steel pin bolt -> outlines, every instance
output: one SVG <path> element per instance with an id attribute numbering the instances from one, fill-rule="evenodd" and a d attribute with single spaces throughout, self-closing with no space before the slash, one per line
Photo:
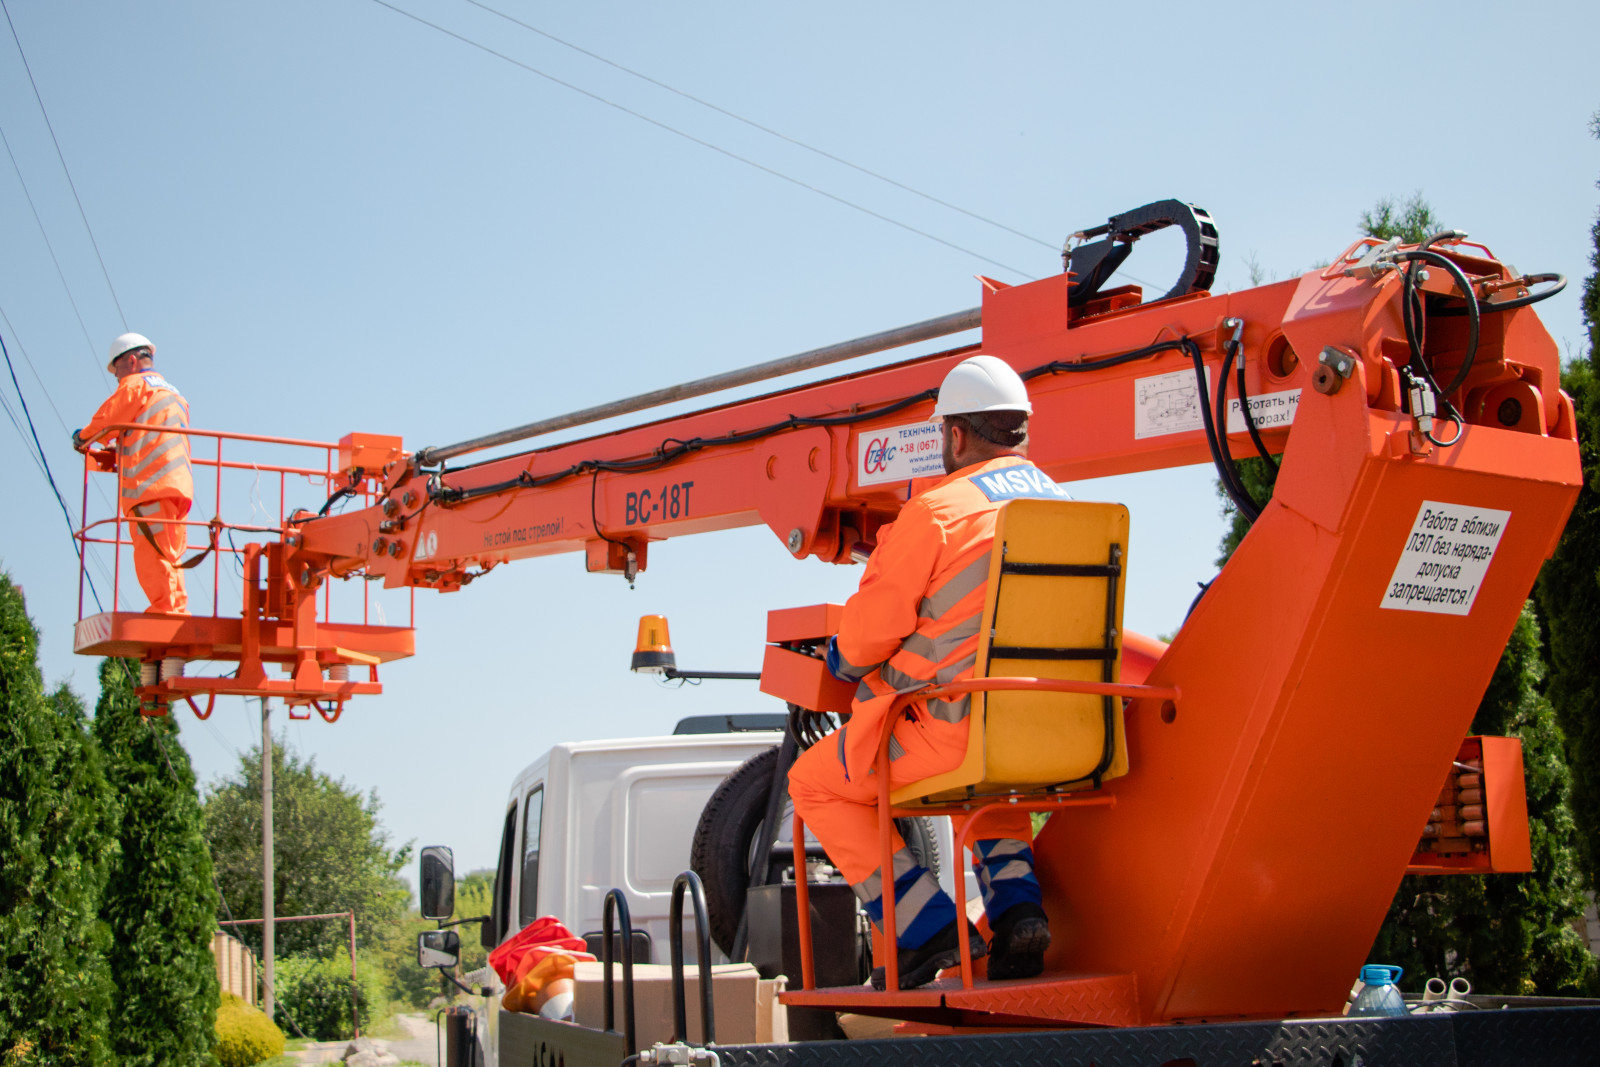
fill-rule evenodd
<path id="1" fill-rule="evenodd" d="M 787 546 L 791 553 L 798 554 L 801 550 L 804 543 L 804 536 L 803 531 L 799 528 L 794 528 L 790 532 L 787 538 Z"/>

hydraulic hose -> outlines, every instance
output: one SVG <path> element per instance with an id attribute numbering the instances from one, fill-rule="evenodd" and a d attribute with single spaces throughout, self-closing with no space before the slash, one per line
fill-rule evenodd
<path id="1" fill-rule="evenodd" d="M 1207 444 L 1224 489 L 1238 510 L 1245 515 L 1247 521 L 1253 523 L 1259 515 L 1259 509 L 1242 485 L 1238 483 L 1230 459 L 1227 455 L 1225 441 L 1219 444 L 1218 435 L 1211 408 L 1204 356 L 1198 344 L 1186 337 L 1178 343 L 1193 361 L 1200 406 Z M 1224 376 L 1218 387 L 1227 381 Z"/>
<path id="2" fill-rule="evenodd" d="M 1461 366 L 1448 387 L 1439 391 L 1442 398 L 1454 394 L 1465 381 L 1471 370 L 1477 353 L 1480 335 L 1480 311 L 1476 293 L 1462 270 L 1452 261 L 1439 253 L 1419 249 L 1401 254 L 1400 258 L 1414 264 L 1404 275 L 1403 317 L 1407 324 L 1407 337 L 1413 361 L 1427 370 L 1429 378 L 1433 380 L 1432 369 L 1427 365 L 1423 352 L 1423 340 L 1420 329 L 1414 329 L 1419 323 L 1419 317 L 1414 314 L 1422 310 L 1419 303 L 1416 307 L 1417 263 L 1431 263 L 1448 272 L 1465 297 L 1468 320 L 1468 340 Z"/>

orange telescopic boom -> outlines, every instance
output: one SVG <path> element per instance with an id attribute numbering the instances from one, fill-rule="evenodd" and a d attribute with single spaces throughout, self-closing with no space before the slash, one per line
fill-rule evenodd
<path id="1" fill-rule="evenodd" d="M 1530 306 L 1554 278 L 1521 276 L 1457 233 L 1420 248 L 1364 238 L 1319 271 L 1233 294 L 1208 293 L 1216 233 L 1205 216 L 1169 202 L 1116 218 L 1069 255 L 1070 272 L 1014 287 L 982 278 L 982 343 L 505 457 L 451 467 L 466 447 L 405 452 L 396 438 L 345 439 L 329 488 L 369 494 L 365 505 L 333 516 L 285 516 L 255 611 L 286 642 L 291 619 L 314 637 L 303 603 L 334 577 L 381 577 L 387 586 L 454 590 L 507 560 L 581 550 L 591 571 L 642 571 L 653 539 L 764 523 L 792 556 L 841 563 L 868 550 L 920 477 L 941 473 L 938 436 L 927 421 L 943 374 L 976 348 L 1007 361 L 1028 380 L 1032 403 L 1030 459 L 1060 482 L 1209 461 L 1255 523 L 1169 646 L 1130 637 L 1121 681 L 1180 698 L 1131 700 L 1125 715 L 1130 772 L 1102 784 L 1103 802 L 1056 811 L 1036 841 L 1037 868 L 1057 934 L 1041 980 L 900 994 L 791 992 L 790 1001 L 927 1019 L 1109 1025 L 1338 1012 L 1405 871 L 1526 869 L 1526 827 L 1516 840 L 1520 764 L 1498 739 L 1462 739 L 1540 567 L 1554 549 L 1581 482 L 1572 404 L 1560 390 L 1558 349 Z M 1148 304 L 1137 287 L 1104 287 L 1134 239 L 1167 220 L 1190 232 L 1190 261 L 1176 290 Z M 1271 501 L 1241 498 L 1233 459 L 1282 454 Z M 326 639 L 310 649 L 272 646 L 302 666 L 339 661 Z M 155 641 L 118 647 L 158 660 L 166 650 Z"/>

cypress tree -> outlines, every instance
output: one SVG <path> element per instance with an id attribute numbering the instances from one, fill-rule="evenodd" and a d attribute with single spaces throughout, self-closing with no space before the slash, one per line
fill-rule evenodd
<path id="1" fill-rule="evenodd" d="M 113 866 L 101 912 L 111 926 L 113 942 L 108 956 L 117 993 L 112 1018 L 112 1043 L 119 1063 L 134 1067 L 207 1067 L 214 1063 L 215 1021 L 220 996 L 209 946 L 216 927 L 217 898 L 210 861 L 201 832 L 201 811 L 193 771 L 171 717 L 142 719 L 134 691 L 135 666 L 129 661 L 108 658 L 100 666 L 101 695 L 93 725 L 107 764 L 109 780 L 120 801 L 120 855 Z"/>
<path id="2" fill-rule="evenodd" d="M 79 701 L 64 687 L 46 698 L 37 664 L 38 634 L 28 618 L 21 593 L 6 576 L 0 574 L 0 1062 L 100 1065 L 109 1062 L 107 1037 L 111 987 L 105 958 L 106 930 L 96 917 L 106 876 L 107 836 L 111 798 Z"/>
<path id="3" fill-rule="evenodd" d="M 1400 964 L 1411 978 L 1406 985 L 1419 987 L 1426 977 L 1467 977 L 1478 993 L 1572 995 L 1584 993 L 1594 979 L 1595 961 L 1573 924 L 1585 906 L 1572 843 L 1574 823 L 1566 802 L 1570 781 L 1553 707 L 1540 690 L 1544 670 L 1536 615 L 1530 602 L 1520 617 L 1470 728 L 1473 734 L 1515 736 L 1522 740 L 1534 871 L 1527 874 L 1405 876 L 1369 958 L 1371 962 Z"/>
<path id="4" fill-rule="evenodd" d="M 1600 220 L 1591 227 L 1590 271 L 1581 294 L 1582 312 L 1589 335 L 1588 353 L 1572 362 L 1562 373 L 1562 387 L 1573 400 L 1584 483 L 1558 548 L 1543 569 L 1535 592 L 1549 633 L 1551 668 L 1548 692 L 1566 740 L 1566 755 L 1573 777 L 1571 805 L 1576 826 L 1580 865 L 1591 891 L 1600 887 L 1600 363 Z M 1591 133 L 1600 139 L 1600 114 L 1591 119 Z"/>

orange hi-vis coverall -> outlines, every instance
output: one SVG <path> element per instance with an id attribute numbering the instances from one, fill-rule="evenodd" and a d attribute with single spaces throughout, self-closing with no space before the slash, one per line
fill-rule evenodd
<path id="1" fill-rule="evenodd" d="M 181 569 L 177 565 L 187 544 L 186 528 L 181 523 L 191 509 L 194 493 L 187 435 L 162 431 L 161 427 L 188 427 L 188 404 L 178 391 L 153 369 L 126 375 L 77 436 L 85 445 L 111 433 L 118 437 L 120 504 L 137 529 L 132 539 L 134 564 L 138 580 L 149 601 L 147 611 L 186 614 L 188 598 Z M 151 429 L 108 431 L 105 427 L 120 423 L 147 424 Z M 172 521 L 148 523 L 137 520 L 152 518 Z"/>
<path id="2" fill-rule="evenodd" d="M 874 764 L 884 728 L 890 728 L 891 782 L 895 785 L 918 781 L 957 767 L 966 753 L 970 699 L 916 701 L 894 724 L 883 721 L 896 695 L 929 684 L 968 679 L 973 673 L 998 510 L 1009 500 L 1024 497 L 1064 497 L 1068 494 L 1023 457 L 1012 455 L 965 467 L 910 499 L 894 523 L 882 528 L 857 592 L 846 602 L 837 641 L 836 675 L 860 680 L 849 720 L 834 735 L 804 752 L 789 771 L 789 789 L 796 809 L 880 927 L 882 910 Z M 1015 903 L 1042 899 L 1032 867 L 1032 824 L 1026 811 L 987 814 L 974 847 L 974 863 L 991 923 Z M 898 945 L 916 949 L 955 919 L 954 904 L 895 834 L 893 859 Z"/>

